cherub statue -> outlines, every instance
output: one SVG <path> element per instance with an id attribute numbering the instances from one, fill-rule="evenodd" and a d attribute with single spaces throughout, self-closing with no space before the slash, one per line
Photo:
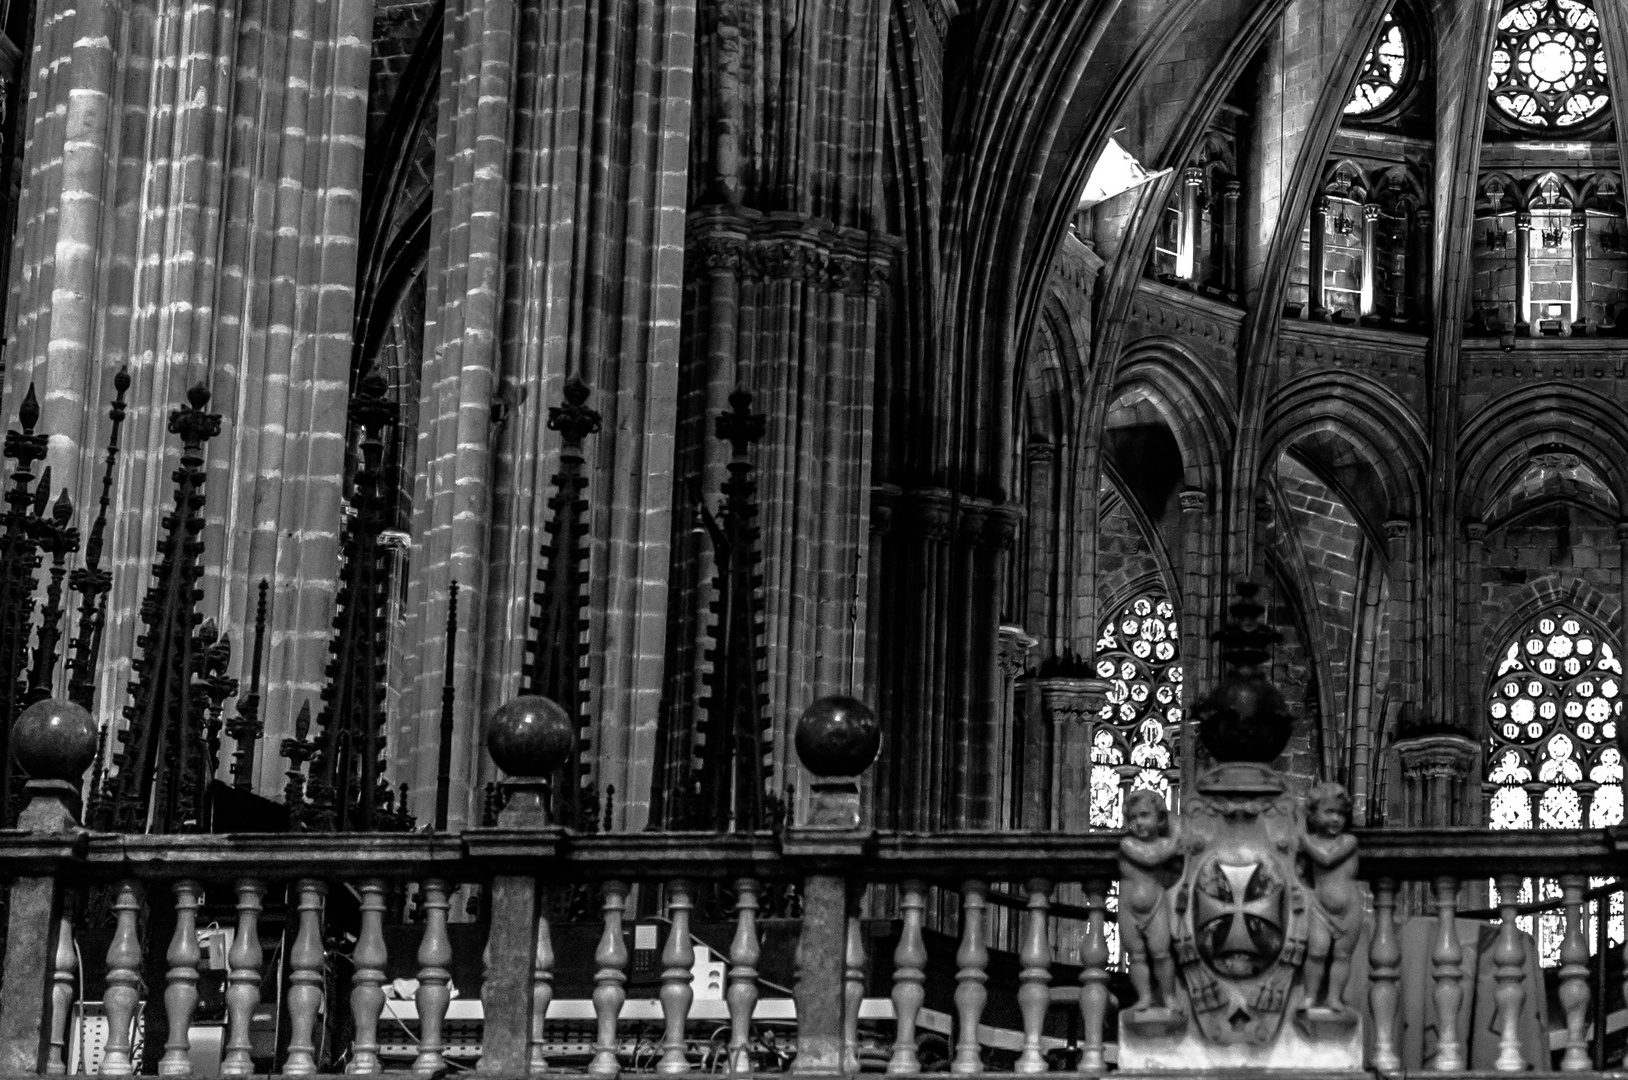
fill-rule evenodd
<path id="1" fill-rule="evenodd" d="M 1127 957 L 1131 980 L 1138 996 L 1135 1008 L 1139 1011 L 1174 1005 L 1175 967 L 1171 949 L 1171 920 L 1167 890 L 1179 874 L 1177 862 L 1183 853 L 1178 837 L 1172 836 L 1170 815 L 1162 797 L 1155 790 L 1141 789 L 1131 792 L 1125 800 L 1126 835 L 1119 844 L 1120 885 L 1118 915 L 1121 943 Z"/>
<path id="2" fill-rule="evenodd" d="M 1355 877 L 1358 865 L 1356 838 L 1350 834 L 1351 800 L 1344 786 L 1328 781 L 1314 786 L 1308 795 L 1306 832 L 1300 837 L 1300 849 L 1305 858 L 1320 917 L 1311 920 L 1304 974 L 1307 1006 L 1339 1010 L 1344 1009 L 1344 994 L 1364 913 L 1364 901 Z M 1325 971 L 1327 975 L 1326 991 L 1323 987 Z"/>

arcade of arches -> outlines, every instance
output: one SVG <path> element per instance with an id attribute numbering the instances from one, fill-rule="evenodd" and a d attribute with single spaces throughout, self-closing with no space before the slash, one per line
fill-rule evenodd
<path id="1" fill-rule="evenodd" d="M 258 582 L 272 582 L 255 786 L 275 796 L 298 709 L 321 693 L 360 437 L 346 407 L 372 372 L 395 411 L 385 438 L 385 776 L 422 818 L 450 768 L 452 825 L 476 820 L 491 765 L 478 749 L 482 720 L 518 687 L 562 436 L 549 411 L 577 375 L 602 421 L 586 439 L 585 772 L 604 828 L 707 827 L 705 710 L 717 660 L 714 516 L 733 451 L 713 424 L 743 387 L 765 430 L 747 450 L 757 480 L 767 798 L 801 797 L 788 726 L 814 698 L 844 692 L 875 704 L 886 739 L 865 791 L 878 821 L 902 828 L 1082 830 L 1118 824 L 1130 789 L 1178 794 L 1203 759 L 1186 714 L 1222 668 L 1211 641 L 1237 577 L 1256 578 L 1281 633 L 1270 670 L 1300 718 L 1282 766 L 1299 783 L 1344 783 L 1359 824 L 1603 825 L 1621 823 L 1628 582 L 1628 246 L 1623 174 L 1628 8 L 1589 0 L 282 0 L 8 0 L 4 25 L 7 275 L 3 399 L 8 424 L 35 387 L 53 480 L 82 508 L 97 503 L 114 372 L 133 377 L 108 533 L 109 619 L 95 714 L 119 724 L 175 452 L 162 418 L 200 380 L 224 419 L 208 450 L 201 610 L 236 642 L 249 640 Z M 453 689 L 451 759 L 438 763 L 444 687 Z M 446 640 L 452 582 L 461 632 Z"/>

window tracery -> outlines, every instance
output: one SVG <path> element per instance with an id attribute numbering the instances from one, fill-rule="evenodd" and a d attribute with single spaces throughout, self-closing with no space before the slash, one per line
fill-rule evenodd
<path id="1" fill-rule="evenodd" d="M 1395 103 L 1413 73 L 1412 56 L 1406 34 L 1392 12 L 1385 16 L 1378 41 L 1365 58 L 1353 96 L 1344 109 L 1346 116 L 1367 117 Z"/>
<path id="2" fill-rule="evenodd" d="M 1103 623 L 1096 642 L 1096 669 L 1098 676 L 1112 683 L 1091 741 L 1090 820 L 1093 827 L 1119 827 L 1123 822 L 1123 796 L 1128 790 L 1153 789 L 1168 799 L 1170 784 L 1167 774 L 1174 764 L 1168 733 L 1182 721 L 1181 687 L 1183 674 L 1179 654 L 1179 626 L 1172 601 L 1154 592 L 1134 597 Z"/>
<path id="3" fill-rule="evenodd" d="M 1606 62 L 1598 16 L 1586 0 L 1528 0 L 1510 6 L 1498 22 L 1487 85 L 1497 112 L 1518 126 L 1540 129 L 1572 128 L 1601 116 L 1609 102 Z"/>
<path id="4" fill-rule="evenodd" d="M 1546 829 L 1597 828 L 1620 824 L 1623 819 L 1623 761 L 1615 740 L 1623 709 L 1622 664 L 1609 640 L 1581 616 L 1558 608 L 1535 618 L 1501 655 L 1488 696 L 1490 823 L 1492 829 Z M 1539 915 L 1536 935 L 1543 964 L 1556 964 L 1565 923 L 1559 911 Z M 1624 918 L 1622 893 L 1613 894 L 1607 933 L 1612 942 L 1623 940 Z M 1528 882 L 1522 890 L 1522 902 L 1559 897 L 1557 881 Z M 1530 917 L 1522 922 L 1530 930 Z"/>

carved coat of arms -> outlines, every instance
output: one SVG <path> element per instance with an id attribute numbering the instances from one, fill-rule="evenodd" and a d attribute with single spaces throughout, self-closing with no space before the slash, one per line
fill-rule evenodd
<path id="1" fill-rule="evenodd" d="M 1172 945 L 1193 1014 L 1207 1039 L 1218 1044 L 1265 1043 L 1274 1038 L 1282 1022 L 1292 985 L 1305 959 L 1311 919 L 1307 891 L 1297 876 L 1295 860 L 1301 827 L 1298 801 L 1289 795 L 1265 795 L 1250 799 L 1218 798 L 1200 793 L 1190 800 L 1182 824 L 1190 854 L 1173 893 Z"/>

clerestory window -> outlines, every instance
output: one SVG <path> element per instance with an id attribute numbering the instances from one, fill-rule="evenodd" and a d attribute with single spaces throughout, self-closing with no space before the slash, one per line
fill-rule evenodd
<path id="1" fill-rule="evenodd" d="M 1606 60 L 1598 15 L 1586 0 L 1526 0 L 1508 7 L 1498 22 L 1487 85 L 1496 114 L 1520 128 L 1547 130 L 1579 128 L 1601 117 L 1609 103 Z"/>
<path id="2" fill-rule="evenodd" d="M 1347 116 L 1366 117 L 1384 110 L 1394 103 L 1413 77 L 1414 60 L 1406 33 L 1391 12 L 1385 16 L 1378 41 L 1365 58 L 1354 94 L 1343 110 Z"/>

